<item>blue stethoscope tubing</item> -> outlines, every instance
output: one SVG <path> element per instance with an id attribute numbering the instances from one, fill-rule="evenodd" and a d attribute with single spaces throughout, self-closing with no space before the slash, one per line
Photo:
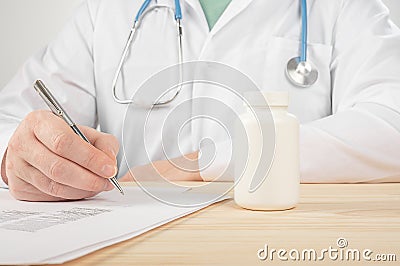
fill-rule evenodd
<path id="1" fill-rule="evenodd" d="M 308 24 L 307 5 L 307 1 L 305 0 L 300 0 L 302 1 L 301 6 L 302 30 L 301 37 L 301 47 L 300 62 L 305 62 L 307 61 L 307 57 L 308 29 Z"/>
<path id="2" fill-rule="evenodd" d="M 138 12 L 135 18 L 135 22 L 138 22 L 152 1 L 153 0 L 145 0 Z M 174 0 L 175 2 L 175 20 L 182 20 L 182 11 L 181 7 L 180 0 Z"/>
<path id="3" fill-rule="evenodd" d="M 301 44 L 300 55 L 289 60 L 287 64 L 286 72 L 288 80 L 294 85 L 299 87 L 306 88 L 314 85 L 318 78 L 318 72 L 314 65 L 309 61 L 307 56 L 308 44 L 308 23 L 307 0 L 300 0 L 301 10 L 301 21 L 302 25 L 301 30 Z M 131 47 L 141 20 L 147 13 L 156 8 L 166 8 L 170 10 L 173 8 L 166 6 L 159 5 L 149 8 L 152 0 L 145 0 L 138 11 L 135 17 L 134 23 L 132 27 L 113 80 L 112 87 L 114 101 L 120 104 L 135 104 L 134 100 L 124 99 L 119 98 L 116 91 L 117 83 L 130 48 Z M 180 0 L 174 0 L 175 4 L 174 15 L 174 19 L 177 25 L 178 40 L 178 62 L 181 67 L 180 70 L 180 81 L 183 77 L 183 71 L 182 67 L 183 61 L 183 54 L 182 39 L 183 31 L 181 22 L 183 17 Z M 166 100 L 154 102 L 151 106 L 160 106 L 168 104 L 176 99 L 182 88 L 180 85 L 176 90 L 175 94 L 170 98 Z"/>
<path id="4" fill-rule="evenodd" d="M 308 21 L 307 0 L 301 0 L 301 24 L 302 22 L 301 31 L 301 43 L 300 56 L 292 58 L 288 61 L 286 69 L 286 73 L 287 77 L 292 84 L 302 88 L 306 88 L 310 87 L 315 84 L 318 79 L 318 71 L 314 65 L 308 60 L 308 54 L 307 56 L 308 48 Z"/>
<path id="5" fill-rule="evenodd" d="M 114 77 L 112 84 L 112 95 L 115 102 L 121 104 L 135 104 L 148 107 L 153 107 L 166 105 L 170 103 L 176 99 L 179 95 L 182 89 L 183 85 L 183 43 L 182 39 L 183 33 L 183 29 L 181 21 L 183 16 L 182 17 L 182 12 L 180 0 L 174 0 L 175 4 L 175 9 L 169 6 L 163 5 L 157 5 L 150 7 L 149 6 L 152 0 L 145 0 L 138 11 L 135 17 L 133 25 L 131 29 L 117 68 Z M 117 94 L 117 84 L 122 71 L 123 66 L 127 58 L 129 50 L 133 43 L 137 33 L 137 31 L 143 18 L 154 9 L 162 9 L 160 8 L 166 9 L 174 14 L 174 19 L 176 23 L 177 34 L 178 54 L 179 78 L 179 85 L 174 94 L 170 98 L 166 99 L 162 98 L 150 104 L 139 103 L 133 99 L 121 99 Z"/>

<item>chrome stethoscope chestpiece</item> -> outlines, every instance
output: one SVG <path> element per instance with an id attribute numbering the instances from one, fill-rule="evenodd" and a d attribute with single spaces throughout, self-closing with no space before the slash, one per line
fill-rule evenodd
<path id="1" fill-rule="evenodd" d="M 306 61 L 301 62 L 299 57 L 297 57 L 290 59 L 289 62 L 288 61 L 286 71 L 287 76 L 291 82 L 295 85 L 303 88 L 307 88 L 315 84 L 318 79 L 318 72 L 314 65 L 313 67 L 312 62 Z"/>
<path id="2" fill-rule="evenodd" d="M 318 79 L 318 71 L 316 67 L 309 61 L 307 57 L 308 43 L 308 21 L 307 0 L 301 0 L 301 18 L 302 22 L 301 31 L 301 51 L 300 56 L 290 59 L 287 64 L 286 69 L 286 74 L 290 82 L 294 85 L 299 87 L 306 88 L 310 87 L 315 84 Z"/>

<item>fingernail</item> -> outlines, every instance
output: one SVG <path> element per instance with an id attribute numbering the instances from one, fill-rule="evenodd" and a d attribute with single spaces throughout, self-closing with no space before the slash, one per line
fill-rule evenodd
<path id="1" fill-rule="evenodd" d="M 110 178 L 115 176 L 117 173 L 117 167 L 113 165 L 104 165 L 102 169 L 102 174 L 106 177 Z"/>

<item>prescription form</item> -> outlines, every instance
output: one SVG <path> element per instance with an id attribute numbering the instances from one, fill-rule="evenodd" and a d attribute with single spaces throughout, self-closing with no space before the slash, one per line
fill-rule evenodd
<path id="1" fill-rule="evenodd" d="M 224 200 L 229 197 L 214 194 L 192 193 L 186 188 L 156 188 L 158 197 L 170 198 L 176 197 L 187 202 L 204 202 L 204 204 L 186 207 L 180 207 L 168 204 L 148 195 L 139 187 L 126 187 L 126 196 L 122 196 L 116 191 L 106 192 L 92 199 L 72 202 L 48 203 L 37 203 L 17 201 L 11 197 L 7 190 L 0 189 L 0 265 L 14 264 L 59 264 L 83 256 L 94 251 L 137 236 L 157 227 L 206 207 L 216 202 Z"/>

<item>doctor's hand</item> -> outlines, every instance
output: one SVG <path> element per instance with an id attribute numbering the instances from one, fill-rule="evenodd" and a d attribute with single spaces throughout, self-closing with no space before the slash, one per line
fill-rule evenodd
<path id="1" fill-rule="evenodd" d="M 178 158 L 175 158 L 170 161 L 167 160 L 163 161 L 156 161 L 151 163 L 151 164 L 140 166 L 135 167 L 119 180 L 125 182 L 130 182 L 135 180 L 140 181 L 160 181 L 160 177 L 170 181 L 203 181 L 200 175 L 199 171 L 191 171 L 183 170 L 184 168 L 189 169 L 198 169 L 198 152 L 193 152 L 195 153 L 188 154 Z"/>
<path id="2" fill-rule="evenodd" d="M 1 173 L 4 181 L 9 185 L 10 192 L 17 200 L 32 201 L 50 201 L 77 200 L 92 197 L 103 191 L 113 190 L 113 185 L 106 179 L 114 176 L 117 171 L 116 155 L 119 149 L 119 144 L 115 137 L 97 131 L 89 127 L 79 126 L 80 130 L 84 133 L 92 144 L 87 143 L 74 133 L 68 125 L 61 119 L 48 111 L 36 111 L 29 114 L 21 123 L 11 138 L 5 155 L 2 162 Z"/>

